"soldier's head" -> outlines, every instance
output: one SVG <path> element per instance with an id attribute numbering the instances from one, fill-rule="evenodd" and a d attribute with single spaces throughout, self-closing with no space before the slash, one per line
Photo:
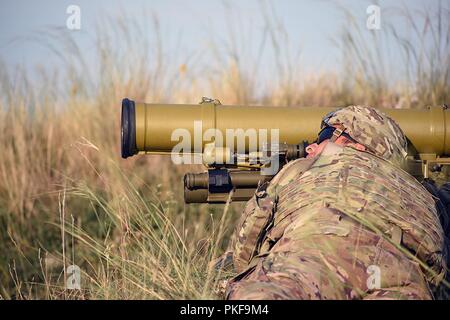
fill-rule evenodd
<path id="1" fill-rule="evenodd" d="M 306 148 L 309 158 L 319 154 L 329 142 L 344 146 L 349 146 L 362 151 L 366 151 L 388 160 L 394 164 L 401 165 L 407 154 L 407 141 L 404 134 L 396 122 L 386 115 L 378 110 L 370 107 L 362 106 L 350 106 L 332 112 L 326 115 L 323 119 L 319 136 L 317 141 Z"/>

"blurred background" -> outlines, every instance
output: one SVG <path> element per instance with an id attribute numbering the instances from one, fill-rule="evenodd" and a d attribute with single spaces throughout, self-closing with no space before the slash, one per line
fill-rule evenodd
<path id="1" fill-rule="evenodd" d="M 437 0 L 379 1 L 306 1 L 205 1 L 158 0 L 146 1 L 46 1 L 2 0 L 0 4 L 0 231 L 0 297 L 21 299 L 44 298 L 141 298 L 152 299 L 217 298 L 217 284 L 227 275 L 215 273 L 209 263 L 225 249 L 242 204 L 227 206 L 183 205 L 182 173 L 202 168 L 186 168 L 172 165 L 169 158 L 140 156 L 125 160 L 120 159 L 119 138 L 120 104 L 124 96 L 138 101 L 174 103 L 198 103 L 202 96 L 217 98 L 224 104 L 246 104 L 301 107 L 306 106 L 338 107 L 353 104 L 363 104 L 391 108 L 421 108 L 448 103 L 450 94 L 450 2 Z M 70 264 L 81 268 L 81 290 L 66 289 L 71 276 L 66 271 Z"/>

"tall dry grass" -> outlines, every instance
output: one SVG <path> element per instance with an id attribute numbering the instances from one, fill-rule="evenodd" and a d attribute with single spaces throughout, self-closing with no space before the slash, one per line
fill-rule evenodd
<path id="1" fill-rule="evenodd" d="M 288 34 L 270 4 L 263 4 L 261 10 L 265 23 L 264 32 L 254 37 L 256 53 L 247 48 L 241 30 L 230 28 L 224 42 L 211 37 L 206 53 L 212 60 L 195 53 L 173 57 L 173 49 L 164 42 L 158 18 L 153 15 L 137 18 L 124 15 L 99 21 L 94 45 L 95 63 L 91 63 L 65 29 L 49 29 L 33 36 L 33 40 L 46 45 L 52 53 L 51 57 L 62 66 L 56 74 L 42 69 L 33 80 L 26 71 L 19 68 L 9 75 L 6 67 L 0 67 L 0 146 L 0 296 L 4 298 L 63 298 L 116 299 L 145 298 L 150 299 L 215 298 L 217 285 L 224 275 L 216 274 L 209 263 L 224 250 L 242 204 L 227 206 L 183 205 L 181 176 L 185 171 L 200 169 L 176 167 L 165 157 L 135 157 L 125 161 L 119 157 L 119 131 L 120 101 L 124 97 L 147 102 L 196 103 L 207 92 L 227 103 L 305 106 L 341 106 L 360 103 L 386 107 L 423 107 L 430 104 L 441 104 L 449 101 L 449 36 L 448 9 L 443 8 L 438 12 L 425 11 L 419 20 L 406 9 L 401 11 L 415 32 L 412 38 L 404 38 L 391 27 L 383 33 L 371 35 L 376 39 L 388 36 L 396 37 L 399 49 L 406 56 L 404 68 L 407 72 L 396 85 L 379 69 L 381 56 L 368 42 L 356 25 L 347 26 L 339 42 L 344 56 L 342 73 L 326 72 L 304 74 L 297 56 L 290 51 Z M 72 263 L 81 267 L 83 291 L 64 290 L 68 275 L 63 270 Z M 273 81 L 268 86 L 258 74 L 265 67 L 258 57 L 269 50 L 276 57 Z M 231 7 L 225 9 L 231 20 L 236 14 Z M 430 39 L 437 43 L 425 45 Z M 201 61 L 214 61 L 205 65 Z"/>

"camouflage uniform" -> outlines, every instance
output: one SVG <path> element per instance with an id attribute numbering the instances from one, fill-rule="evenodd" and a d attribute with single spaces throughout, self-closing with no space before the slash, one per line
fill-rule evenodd
<path id="1" fill-rule="evenodd" d="M 325 118 L 326 124 L 340 128 L 368 149 L 364 152 L 348 147 L 341 147 L 330 141 L 320 155 L 314 158 L 293 161 L 286 165 L 268 185 L 261 186 L 247 205 L 237 228 L 235 240 L 231 245 L 234 267 L 240 273 L 229 282 L 226 295 L 228 299 L 431 299 L 430 285 L 437 285 L 445 275 L 445 260 L 442 252 L 444 237 L 432 196 L 411 176 L 400 168 L 406 153 L 406 139 L 397 124 L 379 111 L 368 107 L 352 106 L 340 110 Z"/>

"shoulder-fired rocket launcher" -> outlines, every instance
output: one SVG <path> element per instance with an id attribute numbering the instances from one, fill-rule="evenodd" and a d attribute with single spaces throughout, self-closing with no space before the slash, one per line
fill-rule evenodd
<path id="1" fill-rule="evenodd" d="M 204 98 L 200 104 L 158 104 L 136 103 L 128 99 L 123 99 L 122 106 L 121 137 L 122 141 L 122 157 L 126 158 L 138 154 L 159 154 L 185 156 L 197 156 L 208 169 L 203 173 L 188 173 L 184 178 L 186 203 L 224 203 L 228 201 L 245 201 L 251 198 L 258 184 L 270 180 L 286 162 L 305 156 L 305 147 L 316 139 L 319 132 L 322 116 L 337 108 L 311 107 L 283 107 L 223 105 L 217 100 Z M 430 171 L 439 170 L 443 165 L 450 165 L 450 110 L 445 106 L 420 109 L 382 109 L 382 111 L 394 119 L 401 127 L 408 139 L 409 146 L 407 170 L 416 177 L 428 177 Z M 272 171 L 265 169 L 272 166 L 275 160 L 279 163 Z"/>

